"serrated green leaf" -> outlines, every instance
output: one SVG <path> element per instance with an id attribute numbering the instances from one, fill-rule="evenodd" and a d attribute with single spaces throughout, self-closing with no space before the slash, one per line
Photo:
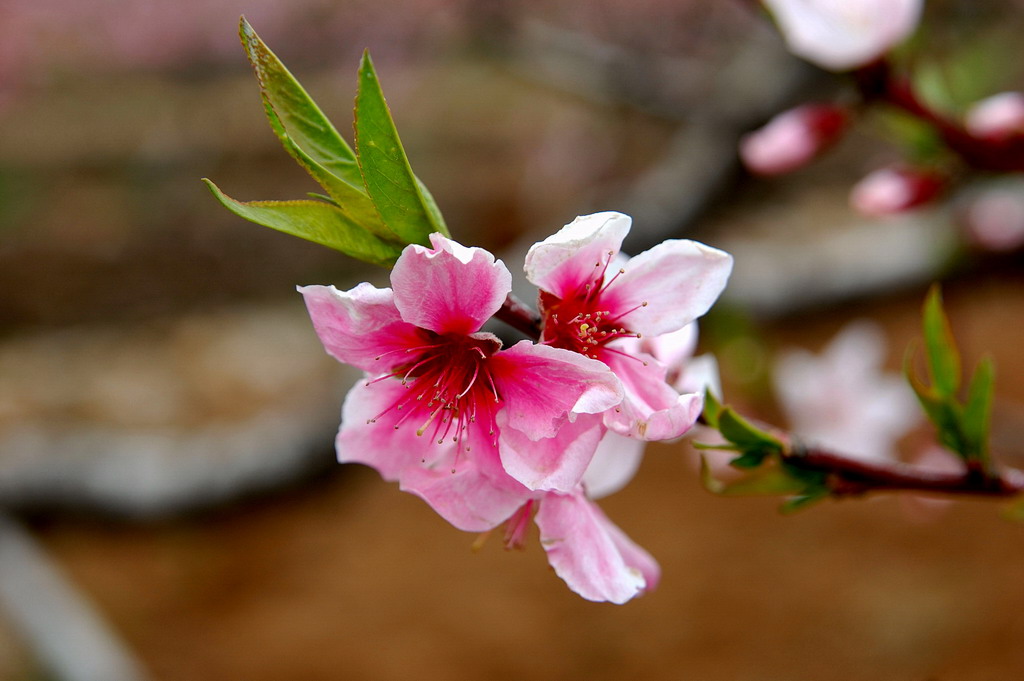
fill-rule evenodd
<path id="1" fill-rule="evenodd" d="M 768 433 L 758 428 L 739 415 L 730 407 L 724 407 L 718 415 L 719 430 L 723 436 L 742 450 L 747 451 L 763 449 L 775 451 L 780 451 L 784 448 L 782 442 Z"/>
<path id="2" fill-rule="evenodd" d="M 400 242 L 399 238 L 385 226 L 364 187 L 355 154 L 297 80 L 243 18 L 240 24 L 240 38 L 257 77 L 267 117 L 273 130 L 284 148 L 330 196 L 332 200 L 352 221 L 385 240 Z"/>
<path id="3" fill-rule="evenodd" d="M 239 29 L 240 38 L 256 74 L 265 106 L 272 125 L 279 137 L 286 137 L 307 154 L 309 158 L 343 181 L 354 187 L 362 187 L 362 181 L 355 155 L 352 150 L 312 99 L 273 52 L 269 49 L 243 17 Z"/>
<path id="4" fill-rule="evenodd" d="M 962 418 L 962 432 L 971 455 L 987 464 L 988 454 L 988 437 L 994 389 L 994 362 L 987 357 L 982 359 L 975 371 L 970 384 Z"/>
<path id="5" fill-rule="evenodd" d="M 936 393 L 941 397 L 953 397 L 959 388 L 961 370 L 959 353 L 947 318 L 943 310 L 940 288 L 936 285 L 930 289 L 923 308 L 923 319 L 925 342 L 929 373 Z"/>
<path id="6" fill-rule="evenodd" d="M 357 157 L 364 185 L 385 225 L 406 243 L 429 244 L 428 234 L 436 231 L 448 237 L 448 231 L 433 200 L 413 173 L 393 121 L 368 52 L 365 51 L 359 71 L 359 87 L 356 100 L 355 129 Z"/>
<path id="7" fill-rule="evenodd" d="M 212 181 L 204 179 L 214 196 L 227 208 L 237 215 L 258 224 L 332 248 L 353 257 L 376 265 L 389 266 L 394 264 L 402 249 L 398 244 L 383 241 L 350 220 L 339 208 L 331 204 L 318 201 L 301 200 L 295 201 L 264 201 L 240 202 L 224 194 Z"/>

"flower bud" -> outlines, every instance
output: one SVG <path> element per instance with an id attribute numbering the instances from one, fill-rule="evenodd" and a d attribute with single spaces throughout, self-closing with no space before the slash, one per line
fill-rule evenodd
<path id="1" fill-rule="evenodd" d="M 934 199 L 945 186 L 945 178 L 937 172 L 920 168 L 890 167 L 877 170 L 867 175 L 851 189 L 850 204 L 857 211 L 868 216 L 877 217 L 895 214 L 917 207 Z"/>
<path id="2" fill-rule="evenodd" d="M 968 111 L 964 121 L 967 131 L 976 138 L 993 141 L 1003 141 L 1012 137 L 1024 135 L 1024 94 L 1017 92 L 1004 92 L 976 102 Z"/>
<path id="3" fill-rule="evenodd" d="M 840 106 L 828 103 L 814 103 L 800 106 L 777 115 L 761 128 L 748 134 L 741 139 L 739 151 L 741 158 L 748 169 L 755 173 L 763 175 L 774 175 L 790 172 L 806 164 L 834 143 L 846 129 L 849 119 L 848 112 Z"/>
<path id="4" fill-rule="evenodd" d="M 763 0 L 775 18 L 791 52 L 828 70 L 845 71 L 865 65 L 879 58 L 914 31 L 920 17 L 923 0 Z"/>

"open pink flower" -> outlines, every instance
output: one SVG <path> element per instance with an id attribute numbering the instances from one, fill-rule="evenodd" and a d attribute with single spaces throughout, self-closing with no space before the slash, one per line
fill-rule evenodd
<path id="1" fill-rule="evenodd" d="M 619 382 L 605 365 L 575 353 L 524 341 L 504 350 L 496 337 L 478 330 L 500 307 L 511 287 L 511 276 L 503 264 L 483 249 L 465 247 L 434 233 L 431 237 L 432 249 L 412 244 L 403 251 L 391 274 L 393 289 L 377 289 L 366 282 L 345 293 L 332 287 L 312 286 L 301 288 L 315 328 L 329 354 L 367 372 L 367 379 L 357 384 L 346 398 L 336 444 L 340 462 L 361 462 L 377 469 L 386 479 L 399 481 L 402 488 L 420 496 L 457 528 L 478 531 L 494 528 L 534 495 L 508 472 L 498 444 L 504 430 L 516 435 L 518 446 L 512 457 L 535 457 L 558 469 L 560 452 L 567 438 L 554 439 L 564 426 L 572 426 L 575 415 L 600 413 L 620 402 L 622 394 Z M 582 452 L 588 462 L 593 452 Z"/>
<path id="2" fill-rule="evenodd" d="M 660 440 L 678 437 L 692 426 L 702 409 L 702 395 L 695 393 L 680 394 L 666 382 L 667 368 L 636 345 L 636 340 L 678 331 L 706 312 L 721 293 L 731 271 L 732 259 L 728 254 L 690 240 L 668 240 L 629 260 L 619 254 L 621 244 L 631 225 L 629 216 L 608 212 L 580 217 L 544 241 L 534 245 L 527 255 L 525 268 L 528 279 L 540 288 L 540 306 L 543 319 L 542 343 L 565 349 L 605 362 L 622 382 L 625 395 L 621 404 L 603 414 L 602 425 L 622 435 L 648 440 Z"/>

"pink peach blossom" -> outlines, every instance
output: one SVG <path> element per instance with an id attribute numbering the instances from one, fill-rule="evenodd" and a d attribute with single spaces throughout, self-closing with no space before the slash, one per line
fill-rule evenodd
<path id="1" fill-rule="evenodd" d="M 476 531 L 489 529 L 504 521 L 533 494 L 509 469 L 518 470 L 517 457 L 543 460 L 555 470 L 564 465 L 560 457 L 580 456 L 579 475 L 594 453 L 583 444 L 568 452 L 562 448 L 567 438 L 555 439 L 564 426 L 572 427 L 576 415 L 599 414 L 617 404 L 623 395 L 619 382 L 604 364 L 570 351 L 523 342 L 502 350 L 498 338 L 478 329 L 498 310 L 510 289 L 511 277 L 504 265 L 482 249 L 465 247 L 434 233 L 431 249 L 416 245 L 406 247 L 391 273 L 393 289 L 378 289 L 365 283 L 345 292 L 319 285 L 301 288 L 315 328 L 329 354 L 367 372 L 367 378 L 355 386 L 346 398 L 337 443 L 339 461 L 365 463 L 420 497 L 456 527 Z M 507 455 L 498 445 L 503 433 L 516 437 L 517 449 Z"/>
<path id="2" fill-rule="evenodd" d="M 604 412 L 601 424 L 617 433 L 645 440 L 660 440 L 678 437 L 692 426 L 703 407 L 702 395 L 695 393 L 680 394 L 667 383 L 667 367 L 634 344 L 637 338 L 652 338 L 679 330 L 706 312 L 721 293 L 731 271 L 732 257 L 721 251 L 690 240 L 668 240 L 629 260 L 620 254 L 621 242 L 630 229 L 630 218 L 622 214 L 609 212 L 580 217 L 552 236 L 533 246 L 527 254 L 525 269 L 528 279 L 540 288 L 540 306 L 543 319 L 542 343 L 565 349 L 605 362 L 622 382 L 625 396 L 621 404 Z"/>

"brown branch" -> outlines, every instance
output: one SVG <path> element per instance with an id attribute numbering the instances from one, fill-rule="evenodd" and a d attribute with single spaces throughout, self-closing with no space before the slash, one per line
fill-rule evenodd
<path id="1" fill-rule="evenodd" d="M 541 318 L 536 312 L 509 292 L 500 309 L 495 313 L 495 317 L 523 333 L 533 340 L 538 341 L 541 336 Z"/>
<path id="2" fill-rule="evenodd" d="M 782 462 L 801 468 L 826 474 L 826 483 L 834 496 L 857 496 L 873 491 L 915 491 L 949 495 L 966 495 L 996 497 L 1012 497 L 1024 492 L 1024 472 L 1009 468 L 1001 472 L 983 471 L 973 467 L 957 472 L 945 472 L 897 462 L 863 461 L 820 449 L 794 444 L 781 455 Z"/>

